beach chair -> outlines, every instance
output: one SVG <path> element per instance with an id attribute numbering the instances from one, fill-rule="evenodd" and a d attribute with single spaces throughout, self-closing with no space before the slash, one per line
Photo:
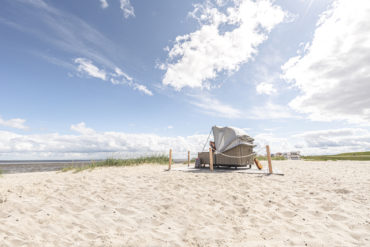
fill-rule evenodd
<path id="1" fill-rule="evenodd" d="M 213 147 L 213 161 L 214 167 L 247 167 L 251 168 L 254 163 L 254 159 L 256 155 L 253 151 L 253 149 L 255 146 L 253 143 L 254 139 L 249 136 L 243 131 L 237 128 L 231 127 L 220 127 L 214 126 L 212 129 L 213 135 L 214 137 L 215 149 Z M 209 152 L 199 152 L 198 156 L 200 163 L 204 166 L 210 163 L 209 156 Z"/>

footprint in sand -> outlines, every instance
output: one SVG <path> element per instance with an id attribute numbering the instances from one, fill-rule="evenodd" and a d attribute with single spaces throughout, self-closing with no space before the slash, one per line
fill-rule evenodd
<path id="1" fill-rule="evenodd" d="M 70 210 L 76 213 L 80 213 L 86 210 L 85 208 L 74 205 L 71 205 Z"/>
<path id="2" fill-rule="evenodd" d="M 359 240 L 364 236 L 362 234 L 356 233 L 350 233 L 350 235 L 353 239 L 358 240 Z"/>
<path id="3" fill-rule="evenodd" d="M 117 210 L 120 214 L 127 215 L 131 215 L 135 213 L 134 211 L 129 209 L 123 208 L 116 208 L 116 212 Z"/>
<path id="4" fill-rule="evenodd" d="M 19 239 L 14 239 L 10 241 L 12 247 L 13 246 L 22 246 L 26 243 L 25 242 Z"/>
<path id="5" fill-rule="evenodd" d="M 96 238 L 96 234 L 95 234 L 91 232 L 87 232 L 83 234 L 85 238 L 89 239 L 87 240 L 92 240 Z"/>
<path id="6" fill-rule="evenodd" d="M 337 189 L 333 191 L 338 194 L 348 194 L 352 192 L 346 189 Z"/>
<path id="7" fill-rule="evenodd" d="M 329 215 L 332 219 L 340 221 L 347 220 L 347 217 L 337 214 L 329 214 Z"/>
<path id="8" fill-rule="evenodd" d="M 324 211 L 330 211 L 335 208 L 333 207 L 335 206 L 326 205 L 325 205 L 321 207 Z"/>
<path id="9" fill-rule="evenodd" d="M 297 214 L 295 212 L 291 211 L 283 211 L 282 214 L 286 217 L 292 218 L 296 216 Z"/>

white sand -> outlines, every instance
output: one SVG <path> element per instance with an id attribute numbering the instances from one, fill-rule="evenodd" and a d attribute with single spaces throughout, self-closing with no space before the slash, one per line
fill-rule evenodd
<path id="1" fill-rule="evenodd" d="M 329 162 L 275 161 L 273 165 L 285 173 L 285 176 L 269 176 L 238 173 L 195 173 L 176 171 L 164 172 L 165 166 L 145 166 L 122 168 L 105 168 L 73 174 L 52 172 L 4 175 L 0 179 L 0 246 L 198 246 L 370 246 L 370 162 Z"/>

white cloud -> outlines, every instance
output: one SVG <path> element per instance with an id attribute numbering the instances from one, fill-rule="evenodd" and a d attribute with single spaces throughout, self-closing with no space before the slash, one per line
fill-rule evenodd
<path id="1" fill-rule="evenodd" d="M 79 57 L 86 57 L 91 60 L 102 64 L 106 67 L 114 67 L 113 59 L 116 58 L 117 51 L 120 47 L 113 43 L 97 30 L 82 19 L 74 15 L 52 6 L 41 0 L 35 1 L 20 1 L 23 3 L 15 6 L 19 7 L 13 10 L 15 14 L 7 16 L 7 19 L 0 19 L 0 21 L 20 31 L 31 35 L 39 39 L 46 44 L 67 53 L 67 55 L 71 55 Z M 30 19 L 34 20 L 34 22 L 26 21 Z"/>
<path id="2" fill-rule="evenodd" d="M 155 134 L 132 134 L 120 132 L 99 132 L 87 127 L 83 122 L 70 127 L 78 134 L 61 134 L 57 133 L 43 134 L 34 134 L 24 135 L 6 131 L 0 131 L 0 159 L 87 159 L 108 158 L 115 154 L 115 157 L 126 157 L 157 153 L 163 153 L 168 154 L 168 150 L 172 147 L 174 157 L 181 158 L 185 158 L 189 149 L 193 155 L 202 149 L 204 143 L 208 135 L 198 135 L 171 137 L 159 136 Z"/>
<path id="3" fill-rule="evenodd" d="M 57 133 L 39 134 L 20 134 L 9 131 L 0 131 L 0 159 L 94 159 L 98 159 L 112 157 L 129 157 L 148 154 L 159 153 L 168 154 L 168 151 L 171 147 L 175 158 L 185 158 L 188 150 L 194 155 L 202 149 L 208 134 L 172 137 L 160 136 L 153 134 L 132 134 L 121 132 L 98 132 L 88 127 L 82 122 L 71 126 L 71 130 L 75 131 L 77 134 L 61 134 Z M 330 154 L 357 151 L 364 151 L 370 149 L 370 131 L 366 129 L 357 128 L 311 131 L 293 135 L 283 134 L 283 133 L 278 136 L 270 132 L 255 134 L 255 143 L 259 145 L 255 150 L 262 154 L 265 153 L 265 145 L 270 145 L 272 153 L 280 152 L 299 151 L 306 155 L 313 154 Z"/>
<path id="4" fill-rule="evenodd" d="M 301 145 L 305 153 L 310 154 L 330 154 L 350 152 L 361 151 L 366 151 L 370 150 L 370 131 L 366 129 L 358 128 L 344 128 L 340 129 L 321 130 L 315 131 L 309 131 L 293 136 L 294 137 L 303 140 Z"/>
<path id="5" fill-rule="evenodd" d="M 121 60 L 120 54 L 121 48 L 106 37 L 96 29 L 83 20 L 76 16 L 56 8 L 42 0 L 21 1 L 17 9 L 13 9 L 14 13 L 6 18 L 0 17 L 0 22 L 13 28 L 38 38 L 43 42 L 54 49 L 62 50 L 67 56 L 71 54 L 74 58 L 74 64 L 39 52 L 32 52 L 36 55 L 54 64 L 73 70 L 76 63 L 78 72 L 97 78 L 110 81 L 114 84 L 127 84 L 132 88 L 148 95 L 154 94 L 144 85 L 137 82 L 131 77 L 121 70 L 117 70 L 116 62 Z M 120 1 L 121 7 L 129 14 L 131 10 L 133 16 L 133 9 L 129 1 Z M 103 67 L 108 71 L 116 71 L 111 74 L 98 67 Z M 34 25 L 34 23 L 26 20 L 32 19 L 39 25 Z"/>
<path id="6" fill-rule="evenodd" d="M 89 60 L 85 58 L 77 58 L 73 61 L 78 64 L 77 70 L 82 73 L 86 73 L 90 76 L 101 79 L 105 81 L 106 80 L 110 81 L 113 84 L 118 85 L 120 84 L 129 86 L 135 90 L 137 90 L 147 95 L 152 96 L 153 94 L 146 86 L 138 83 L 134 81 L 134 79 L 117 67 L 115 67 L 114 72 L 108 74 L 105 70 L 101 69 L 100 69 L 96 66 Z"/>
<path id="7" fill-rule="evenodd" d="M 370 90 L 370 1 L 362 0 L 358 1 L 340 0 L 334 2 L 331 9 L 323 13 L 317 25 L 311 44 L 306 45 L 306 52 L 302 55 L 291 58 L 286 64 L 282 66 L 284 78 L 300 90 L 301 94 L 291 101 L 290 106 L 300 112 L 309 114 L 310 119 L 327 121 L 336 120 L 347 120 L 351 122 L 359 122 L 370 123 L 370 98 L 368 94 Z"/>
<path id="8" fill-rule="evenodd" d="M 120 0 L 120 7 L 123 13 L 123 14 L 126 19 L 132 16 L 133 17 L 135 17 L 134 9 L 130 2 L 130 0 Z"/>
<path id="9" fill-rule="evenodd" d="M 271 95 L 277 92 L 278 91 L 274 88 L 273 84 L 264 82 L 261 83 L 256 86 L 256 90 L 258 94 L 264 94 Z"/>
<path id="10" fill-rule="evenodd" d="M 13 128 L 24 130 L 28 129 L 28 128 L 25 124 L 26 120 L 24 119 L 17 118 L 11 119 L 6 120 L 4 119 L 0 116 L 0 126 L 3 126 Z"/>
<path id="11" fill-rule="evenodd" d="M 125 80 L 129 81 L 133 81 L 133 78 L 128 75 L 119 68 L 116 67 L 115 70 L 115 74 L 113 74 L 113 77 L 118 77 L 122 76 Z"/>
<path id="12" fill-rule="evenodd" d="M 333 129 L 309 131 L 291 135 L 287 134 L 278 136 L 271 132 L 261 133 L 254 136 L 255 142 L 259 146 L 255 149 L 261 153 L 265 153 L 265 146 L 270 145 L 272 153 L 281 152 L 299 151 L 305 155 L 319 155 L 366 151 L 370 150 L 370 130 L 359 128 L 343 128 L 341 129 Z"/>
<path id="13" fill-rule="evenodd" d="M 247 116 L 252 119 L 277 119 L 296 118 L 300 118 L 296 114 L 292 112 L 292 111 L 289 107 L 277 104 L 271 102 L 267 102 L 265 105 L 261 106 L 256 106 L 251 109 Z"/>
<path id="14" fill-rule="evenodd" d="M 71 125 L 71 130 L 73 130 L 79 133 L 84 135 L 95 134 L 95 131 L 92 129 L 85 126 L 87 125 L 83 122 L 81 122 L 81 123 L 73 125 Z"/>
<path id="15" fill-rule="evenodd" d="M 146 86 L 141 84 L 135 83 L 134 82 L 133 87 L 134 89 L 142 92 L 147 95 L 152 96 L 153 94 Z"/>
<path id="16" fill-rule="evenodd" d="M 166 128 L 171 129 L 173 129 L 173 127 L 174 126 L 170 125 Z"/>
<path id="17" fill-rule="evenodd" d="M 242 117 L 242 112 L 239 110 L 231 106 L 221 102 L 219 100 L 212 96 L 207 94 L 203 94 L 198 95 L 194 95 L 189 102 L 190 103 L 194 105 L 199 108 L 196 110 L 199 110 L 205 114 L 222 118 L 229 118 L 233 119 Z"/>
<path id="18" fill-rule="evenodd" d="M 107 8 L 109 5 L 107 1 L 108 0 L 100 0 L 101 6 L 103 9 Z"/>
<path id="19" fill-rule="evenodd" d="M 89 60 L 84 58 L 77 58 L 73 61 L 77 64 L 78 64 L 77 70 L 80 72 L 88 74 L 90 76 L 104 80 L 106 80 L 106 73 L 105 71 L 100 69 L 92 63 L 93 62 Z"/>
<path id="20" fill-rule="evenodd" d="M 271 133 L 261 133 L 254 136 L 255 142 L 255 144 L 258 146 L 253 150 L 259 154 L 265 154 L 266 152 L 266 145 L 270 146 L 271 153 L 282 152 L 287 152 L 294 151 L 297 149 L 292 144 L 289 137 L 278 137 Z"/>
<path id="21" fill-rule="evenodd" d="M 158 67 L 166 70 L 162 83 L 174 87 L 177 91 L 187 86 L 192 88 L 207 87 L 209 80 L 215 79 L 219 74 L 224 72 L 229 73 L 239 70 L 240 66 L 250 60 L 257 52 L 257 48 L 262 42 L 266 40 L 269 32 L 278 24 L 283 21 L 286 14 L 281 8 L 273 4 L 268 0 L 258 1 L 244 0 L 240 1 L 232 1 L 234 6 L 228 7 L 224 13 L 218 7 L 226 1 L 217 1 L 215 5 L 208 1 L 204 4 L 196 4 L 194 10 L 190 15 L 198 20 L 202 26 L 195 32 L 176 37 L 175 43 L 168 53 L 168 62 Z"/>
<path id="22" fill-rule="evenodd" d="M 201 111 L 202 113 L 221 118 L 238 119 L 284 119 L 301 118 L 301 116 L 291 110 L 289 107 L 271 102 L 270 100 L 263 105 L 259 106 L 252 106 L 245 110 L 241 110 L 232 106 L 222 102 L 215 97 L 208 93 L 201 93 L 203 94 L 190 95 L 188 102 L 196 106 L 198 111 Z"/>
<path id="23" fill-rule="evenodd" d="M 66 56 L 71 56 L 81 58 L 83 62 L 90 61 L 96 68 L 81 67 L 81 70 L 86 69 L 90 69 L 97 77 L 102 79 L 104 76 L 104 71 L 97 68 L 101 66 L 109 70 L 115 70 L 117 63 L 123 63 L 124 57 L 118 55 L 122 50 L 122 46 L 118 45 L 107 38 L 101 33 L 82 19 L 72 14 L 56 8 L 42 0 L 35 1 L 22 1 L 22 4 L 19 4 L 17 9 L 13 9 L 14 13 L 6 18 L 0 18 L 0 22 L 20 31 L 33 36 L 39 39 L 47 45 L 55 49 L 63 51 Z M 50 62 L 64 67 L 70 69 L 74 64 L 69 62 L 64 62 L 60 59 L 54 58 L 50 54 L 42 55 L 41 52 L 34 52 L 37 56 L 42 57 Z M 33 19 L 37 25 L 26 20 Z"/>
<path id="24" fill-rule="evenodd" d="M 135 90 L 137 90 L 147 95 L 151 96 L 154 94 L 144 85 L 140 84 L 136 82 L 135 83 L 132 77 L 131 77 L 120 69 L 121 68 L 115 68 L 115 72 L 113 73 L 112 74 L 112 78 L 110 79 L 113 84 L 126 84 L 128 85 Z"/>

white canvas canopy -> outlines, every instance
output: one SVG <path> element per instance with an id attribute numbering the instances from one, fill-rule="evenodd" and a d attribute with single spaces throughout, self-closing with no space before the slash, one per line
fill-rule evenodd
<path id="1" fill-rule="evenodd" d="M 249 136 L 241 129 L 233 127 L 219 127 L 216 126 L 212 127 L 216 149 L 219 152 L 223 152 L 231 149 L 235 147 L 235 146 L 242 145 L 254 146 L 253 143 L 254 139 Z"/>

